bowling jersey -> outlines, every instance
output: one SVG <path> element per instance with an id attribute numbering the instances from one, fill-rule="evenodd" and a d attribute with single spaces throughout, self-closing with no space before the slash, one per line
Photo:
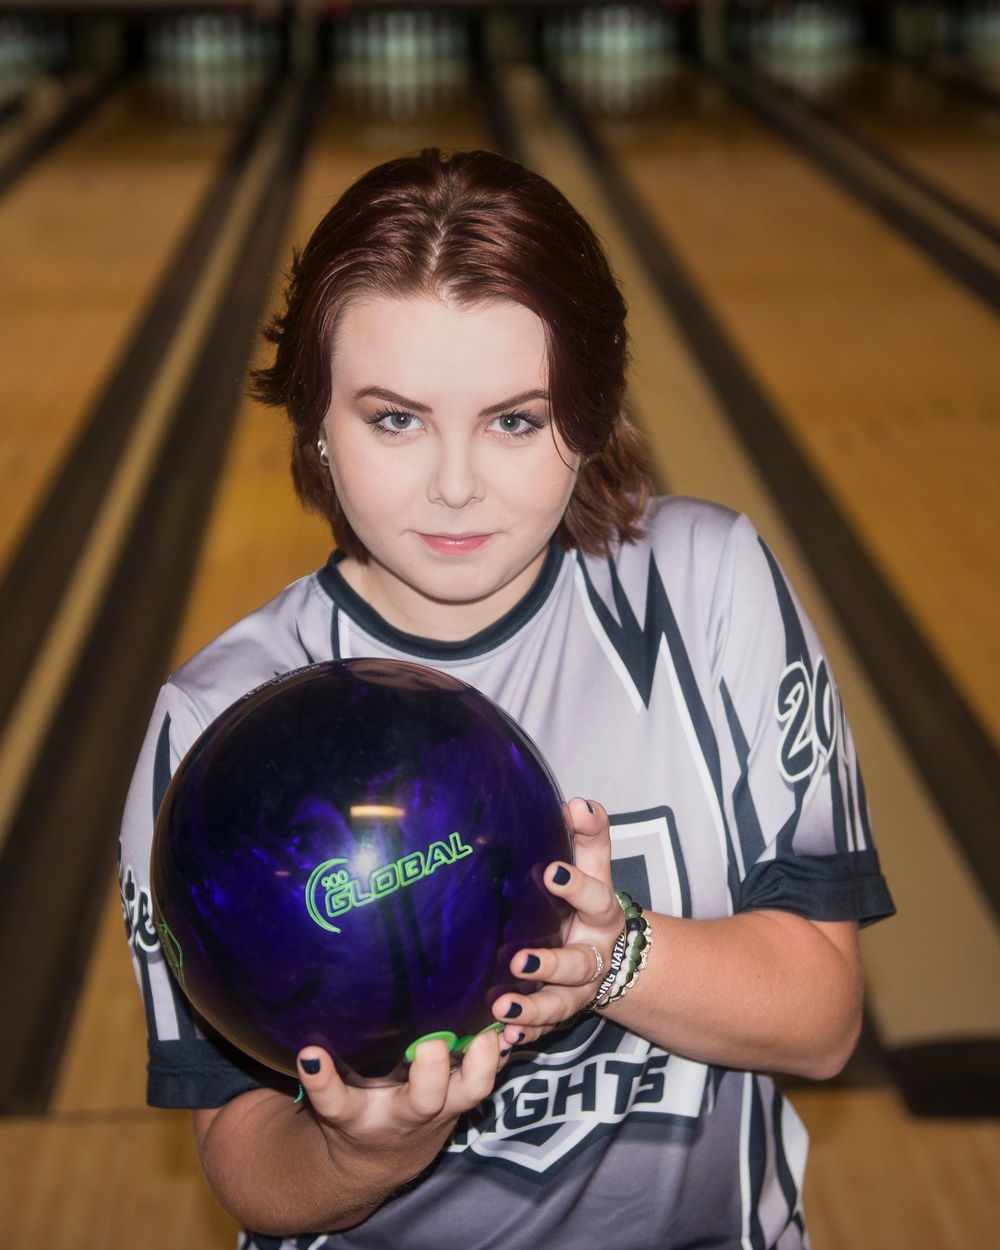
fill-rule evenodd
<path id="1" fill-rule="evenodd" d="M 614 880 L 647 909 L 680 917 L 716 918 L 751 909 L 778 909 L 816 920 L 869 922 L 893 911 L 879 867 L 853 742 L 823 649 L 770 551 L 745 518 L 703 502 L 671 497 L 651 504 L 645 538 L 600 559 L 551 547 L 533 589 L 512 610 L 479 634 L 455 644 L 406 635 L 389 625 L 348 586 L 332 560 L 221 635 L 171 677 L 161 692 L 127 801 L 121 847 L 122 903 L 149 1025 L 149 1102 L 166 1107 L 213 1107 L 260 1083 L 280 1084 L 283 1078 L 254 1066 L 192 1015 L 160 952 L 150 914 L 148 866 L 154 817 L 171 774 L 202 730 L 236 698 L 279 674 L 330 658 L 377 656 L 423 662 L 471 683 L 505 708 L 539 744 L 564 794 L 598 799 L 610 813 Z M 244 1247 L 440 1250 L 573 1250 L 622 1244 L 632 1249 L 801 1247 L 807 1245 L 799 1196 L 807 1143 L 802 1125 L 769 1076 L 706 1065 L 665 1051 L 597 1014 L 583 1014 L 574 1026 L 516 1050 L 490 1098 L 462 1118 L 446 1148 L 426 1174 L 352 1230 L 285 1240 L 245 1234 Z"/>

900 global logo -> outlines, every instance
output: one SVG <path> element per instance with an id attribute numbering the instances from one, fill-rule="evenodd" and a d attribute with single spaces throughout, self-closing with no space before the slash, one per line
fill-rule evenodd
<path id="1" fill-rule="evenodd" d="M 363 906 L 422 880 L 444 866 L 451 865 L 473 853 L 474 848 L 462 842 L 460 833 L 453 832 L 447 842 L 435 841 L 424 851 L 415 851 L 387 864 L 373 868 L 368 876 L 367 889 L 349 871 L 350 861 L 342 857 L 323 861 L 311 874 L 304 893 L 310 917 L 320 926 L 333 933 L 340 933 L 341 929 L 331 921 L 358 907 Z"/>

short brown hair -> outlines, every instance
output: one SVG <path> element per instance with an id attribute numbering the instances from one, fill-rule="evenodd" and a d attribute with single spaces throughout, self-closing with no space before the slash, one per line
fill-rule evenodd
<path id="1" fill-rule="evenodd" d="M 581 457 L 581 471 L 556 536 L 562 546 L 606 555 L 613 540 L 631 541 L 641 534 L 639 521 L 651 488 L 641 437 L 622 410 L 628 354 L 624 301 L 602 248 L 588 224 L 551 183 L 513 161 L 488 151 L 426 151 L 387 162 L 366 173 L 343 194 L 316 228 L 302 252 L 295 255 L 286 294 L 286 309 L 264 332 L 278 346 L 272 366 L 254 372 L 251 390 L 264 403 L 285 408 L 294 427 L 292 475 L 300 499 L 329 519 L 338 548 L 363 561 L 368 554 L 349 525 L 315 447 L 331 398 L 333 338 L 337 319 L 352 297 L 441 294 L 468 306 L 510 299 L 537 314 L 545 328 L 552 417 L 566 445 Z"/>

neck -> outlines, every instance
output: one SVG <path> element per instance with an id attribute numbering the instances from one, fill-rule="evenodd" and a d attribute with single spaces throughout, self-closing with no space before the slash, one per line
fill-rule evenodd
<path id="1" fill-rule="evenodd" d="M 524 569 L 509 581 L 489 594 L 478 598 L 441 600 L 427 596 L 374 561 L 363 564 L 352 558 L 346 558 L 339 564 L 339 571 L 351 588 L 394 629 L 419 637 L 444 642 L 461 642 L 486 629 L 504 616 L 531 590 L 545 562 L 547 549 L 543 549 Z"/>

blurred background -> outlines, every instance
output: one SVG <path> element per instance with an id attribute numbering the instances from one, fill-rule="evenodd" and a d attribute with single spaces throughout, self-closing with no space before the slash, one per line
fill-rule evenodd
<path id="1" fill-rule="evenodd" d="M 236 1233 L 200 1181 L 186 1116 L 144 1107 L 144 1025 L 125 945 L 115 863 L 118 819 L 137 750 L 162 678 L 223 628 L 326 559 L 329 535 L 293 501 L 282 420 L 242 396 L 246 369 L 263 358 L 256 331 L 277 297 L 290 255 L 348 183 L 375 162 L 428 145 L 503 149 L 553 179 L 589 218 L 607 245 L 630 304 L 634 352 L 628 405 L 648 436 L 663 489 L 712 498 L 749 513 L 785 565 L 825 641 L 860 749 L 879 848 L 900 915 L 865 932 L 868 1020 L 856 1057 L 836 1082 L 790 1090 L 814 1141 L 805 1201 L 815 1250 L 956 1250 L 1000 1245 L 1000 9 L 1000 3 L 754 3 L 395 5 L 327 3 L 25 3 L 0 9 L 0 978 L 0 1221 L 18 1249 L 231 1247 Z"/>

